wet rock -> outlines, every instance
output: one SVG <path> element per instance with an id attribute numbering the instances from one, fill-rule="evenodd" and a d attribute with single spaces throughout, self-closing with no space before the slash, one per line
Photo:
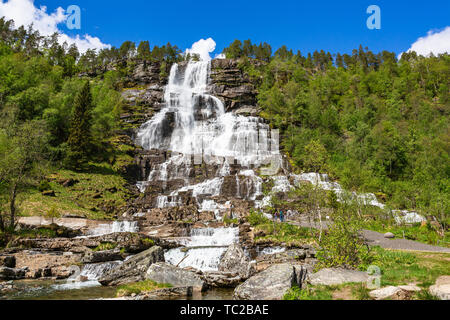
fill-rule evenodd
<path id="1" fill-rule="evenodd" d="M 429 292 L 433 295 L 437 297 L 442 300 L 450 300 L 450 276 L 442 276 L 437 279 L 437 280 L 435 284 L 429 288 Z"/>
<path id="2" fill-rule="evenodd" d="M 245 280 L 240 276 L 234 273 L 220 272 L 205 272 L 200 276 L 206 283 L 209 287 L 220 288 L 234 288 L 236 287 Z"/>
<path id="3" fill-rule="evenodd" d="M 196 291 L 204 291 L 206 288 L 206 284 L 196 273 L 170 265 L 166 263 L 155 263 L 150 266 L 147 271 L 145 278 L 159 283 L 168 283 L 176 287 L 184 287 L 188 286 L 192 287 Z"/>
<path id="4" fill-rule="evenodd" d="M 160 297 L 166 298 L 171 297 L 190 297 L 193 295 L 193 291 L 194 291 L 192 286 L 189 286 L 185 287 L 181 287 L 165 288 L 156 290 L 143 294 L 139 295 L 136 300 L 148 300 Z"/>
<path id="5" fill-rule="evenodd" d="M 245 254 L 243 248 L 238 244 L 232 244 L 227 250 L 222 257 L 219 266 L 219 271 L 226 272 L 237 275 L 243 279 L 247 279 L 255 273 L 255 270 L 252 264 L 250 264 L 250 261 Z"/>
<path id="6" fill-rule="evenodd" d="M 250 278 L 235 289 L 233 297 L 234 300 L 281 300 L 287 291 L 294 285 L 303 285 L 298 283 L 299 279 L 303 279 L 306 277 L 297 274 L 306 272 L 301 266 L 295 267 L 290 264 L 280 264 L 278 265 L 274 265 L 262 272 Z"/>
<path id="7" fill-rule="evenodd" d="M 333 285 L 338 285 L 346 283 L 358 283 L 367 282 L 369 278 L 368 273 L 364 272 L 339 268 L 326 268 L 328 269 L 323 269 L 316 273 L 310 274 L 308 278 L 308 282 L 313 285 L 324 285 L 328 286 Z"/>
<path id="8" fill-rule="evenodd" d="M 112 286 L 141 281 L 145 279 L 146 272 L 151 265 L 158 262 L 164 261 L 164 253 L 161 247 L 156 246 L 151 248 L 132 257 L 119 266 L 109 271 L 103 276 L 99 280 L 100 283 L 105 286 Z"/>

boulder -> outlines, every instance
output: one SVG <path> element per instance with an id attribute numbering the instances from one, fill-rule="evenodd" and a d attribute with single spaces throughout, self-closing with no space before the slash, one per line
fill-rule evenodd
<path id="1" fill-rule="evenodd" d="M 0 280 L 17 280 L 24 279 L 26 274 L 27 270 L 26 268 L 19 269 L 13 268 L 4 267 L 0 267 Z"/>
<path id="2" fill-rule="evenodd" d="M 193 294 L 193 287 L 182 287 L 164 288 L 156 290 L 146 293 L 139 295 L 137 299 L 135 300 L 151 300 L 155 298 L 162 297 L 166 298 L 171 297 L 191 297 Z"/>
<path id="3" fill-rule="evenodd" d="M 201 276 L 202 279 L 206 282 L 209 287 L 222 288 L 234 288 L 238 286 L 244 279 L 238 275 L 232 273 L 222 272 L 204 272 Z"/>
<path id="4" fill-rule="evenodd" d="M 155 263 L 150 266 L 146 272 L 145 279 L 154 281 L 158 283 L 166 283 L 170 284 L 175 287 L 193 287 L 194 291 L 203 291 L 206 289 L 206 285 L 205 281 L 200 278 L 196 273 L 170 265 L 166 263 Z"/>
<path id="5" fill-rule="evenodd" d="M 437 279 L 437 280 L 435 284 L 429 288 L 430 293 L 435 296 L 442 300 L 450 300 L 450 276 L 442 276 Z"/>
<path id="6" fill-rule="evenodd" d="M 305 269 L 300 266 L 295 267 L 290 264 L 280 264 L 278 265 L 274 265 L 262 272 L 250 278 L 235 289 L 233 297 L 234 300 L 281 300 L 286 293 L 292 286 L 297 285 L 301 287 L 303 283 L 298 283 L 299 280 L 304 279 L 304 275 Z"/>
<path id="7" fill-rule="evenodd" d="M 0 267 L 16 268 L 16 260 L 14 256 L 6 255 L 2 255 L 4 256 L 0 256 Z"/>
<path id="8" fill-rule="evenodd" d="M 277 264 L 289 263 L 293 264 L 297 264 L 306 259 L 309 250 L 303 249 L 292 249 L 285 251 L 266 254 L 262 254 L 256 257 L 256 261 L 255 268 L 257 272 L 263 271 L 272 265 Z"/>
<path id="9" fill-rule="evenodd" d="M 350 270 L 339 268 L 326 268 L 328 269 L 323 269 L 316 273 L 309 275 L 308 282 L 313 285 L 324 285 L 329 286 L 334 285 L 338 285 L 346 283 L 358 283 L 367 282 L 370 276 L 365 272 Z"/>
<path id="10" fill-rule="evenodd" d="M 90 251 L 85 254 L 82 259 L 82 262 L 86 264 L 99 263 L 106 262 L 123 260 L 123 256 L 122 255 L 119 251 L 115 250 L 107 250 L 105 251 Z"/>
<path id="11" fill-rule="evenodd" d="M 129 259 L 119 266 L 109 271 L 99 279 L 100 283 L 105 286 L 112 286 L 141 281 L 145 279 L 146 272 L 151 265 L 158 262 L 164 261 L 164 255 L 163 250 L 160 246 L 155 246 L 134 256 Z"/>
<path id="12" fill-rule="evenodd" d="M 384 233 L 384 237 L 388 239 L 392 239 L 396 237 L 395 236 L 393 233 L 389 232 L 385 234 Z"/>
<path id="13" fill-rule="evenodd" d="M 394 296 L 395 295 L 396 295 L 402 291 L 399 287 L 391 286 L 383 288 L 382 288 L 369 292 L 370 297 L 371 297 L 377 300 L 383 300 Z"/>
<path id="14" fill-rule="evenodd" d="M 232 244 L 227 250 L 222 257 L 219 266 L 219 271 L 226 272 L 240 276 L 243 279 L 247 279 L 255 273 L 253 266 L 250 262 L 249 258 L 245 255 L 244 251 L 239 244 Z"/>

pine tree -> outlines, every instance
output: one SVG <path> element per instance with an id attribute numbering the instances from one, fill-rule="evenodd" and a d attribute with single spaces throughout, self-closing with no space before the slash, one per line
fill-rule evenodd
<path id="1" fill-rule="evenodd" d="M 88 161 L 89 150 L 91 142 L 91 135 L 90 131 L 91 127 L 91 121 L 92 99 L 89 81 L 87 81 L 77 96 L 74 103 L 74 109 L 69 132 L 69 137 L 67 143 L 69 148 L 66 159 L 66 166 L 76 170 L 81 170 Z"/>

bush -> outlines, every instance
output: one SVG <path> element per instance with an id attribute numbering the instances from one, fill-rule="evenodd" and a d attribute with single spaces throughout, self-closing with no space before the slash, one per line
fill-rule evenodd
<path id="1" fill-rule="evenodd" d="M 52 188 L 50 184 L 47 180 L 43 180 L 41 181 L 40 182 L 38 188 L 39 191 L 42 192 L 52 190 Z"/>
<path id="2" fill-rule="evenodd" d="M 316 267 L 317 269 L 333 267 L 345 267 L 355 269 L 361 265 L 370 263 L 371 256 L 368 248 L 365 244 L 364 239 L 359 235 L 362 228 L 362 220 L 358 213 L 358 204 L 352 201 L 344 201 L 344 203 L 340 203 L 333 213 L 332 218 L 333 222 L 323 236 L 319 243 L 321 248 L 318 252 L 317 257 L 319 261 Z"/>
<path id="3" fill-rule="evenodd" d="M 252 210 L 251 209 L 250 214 L 247 218 L 247 221 L 252 225 L 250 226 L 255 226 L 268 223 L 272 222 L 269 219 L 263 215 L 263 213 Z"/>

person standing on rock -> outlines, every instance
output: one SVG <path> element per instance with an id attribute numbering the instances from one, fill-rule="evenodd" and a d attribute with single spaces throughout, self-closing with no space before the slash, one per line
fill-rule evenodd
<path id="1" fill-rule="evenodd" d="M 282 210 L 280 210 L 280 222 L 284 222 L 284 215 Z"/>

